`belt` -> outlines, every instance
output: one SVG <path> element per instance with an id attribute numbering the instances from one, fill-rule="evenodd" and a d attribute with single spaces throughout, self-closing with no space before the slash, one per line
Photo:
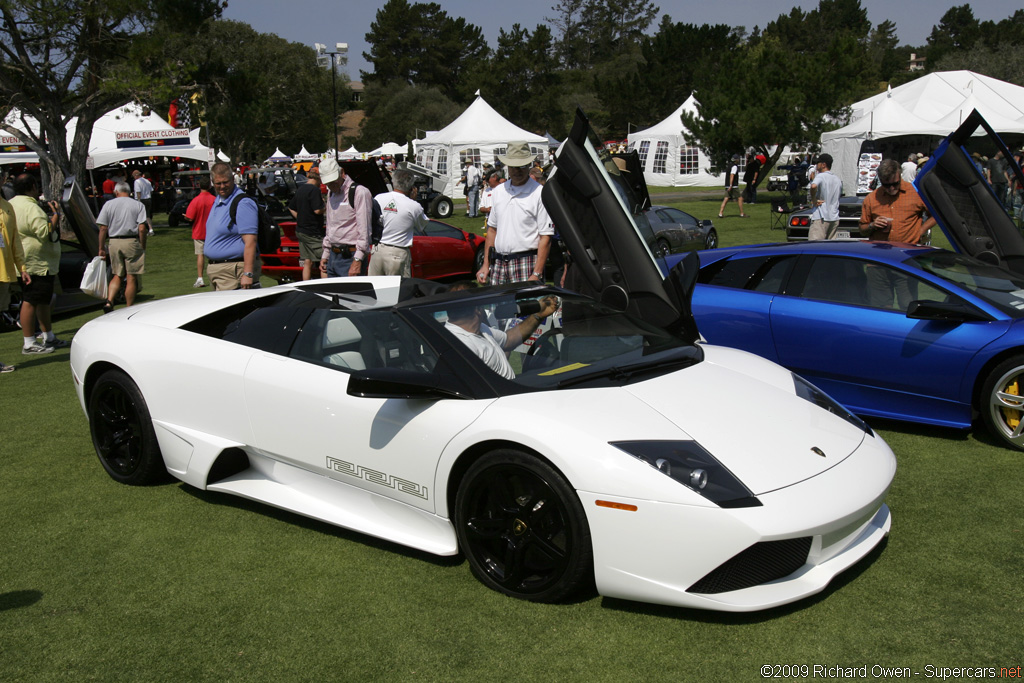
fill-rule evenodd
<path id="1" fill-rule="evenodd" d="M 127 239 L 134 240 L 139 240 L 138 236 L 110 236 L 109 239 L 112 240 L 123 240 Z"/>
<path id="2" fill-rule="evenodd" d="M 226 259 L 208 259 L 208 264 L 216 264 L 237 263 L 244 262 L 244 258 L 228 258 Z"/>
<path id="3" fill-rule="evenodd" d="M 493 255 L 494 259 L 502 261 L 510 261 L 519 258 L 532 256 L 536 256 L 538 252 L 535 248 L 534 250 L 529 250 L 504 254 L 495 252 Z"/>
<path id="4" fill-rule="evenodd" d="M 408 250 L 411 248 L 407 246 L 395 245 L 393 244 L 379 243 L 379 246 L 383 246 L 402 249 Z"/>
<path id="5" fill-rule="evenodd" d="M 355 251 L 357 251 L 355 245 L 350 245 L 342 244 L 340 245 L 333 245 L 329 248 L 333 253 L 342 255 L 346 258 L 350 258 Z"/>

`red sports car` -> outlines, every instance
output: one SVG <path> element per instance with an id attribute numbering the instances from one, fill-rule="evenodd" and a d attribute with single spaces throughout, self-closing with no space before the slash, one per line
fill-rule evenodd
<path id="1" fill-rule="evenodd" d="M 425 229 L 414 233 L 412 249 L 412 277 L 435 280 L 462 277 L 473 277 L 482 265 L 485 240 L 482 236 L 467 232 L 448 224 L 430 219 Z M 281 245 L 277 253 L 261 255 L 263 263 L 262 274 L 282 282 L 301 280 L 302 269 L 299 263 L 299 244 L 295 236 L 295 221 L 278 221 L 281 231 Z"/>

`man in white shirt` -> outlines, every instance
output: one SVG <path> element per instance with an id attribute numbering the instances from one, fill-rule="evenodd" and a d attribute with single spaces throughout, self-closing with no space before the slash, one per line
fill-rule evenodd
<path id="1" fill-rule="evenodd" d="M 528 315 L 517 325 L 507 332 L 491 327 L 485 323 L 487 316 L 483 308 L 470 303 L 452 305 L 448 310 L 448 319 L 444 327 L 467 346 L 496 373 L 507 379 L 515 379 L 515 374 L 507 358 L 506 353 L 517 347 L 536 330 L 543 320 L 555 312 L 558 307 L 558 299 L 553 296 L 546 296 L 536 301 L 540 306 L 540 311 Z"/>
<path id="2" fill-rule="evenodd" d="M 542 281 L 554 231 L 551 221 L 541 199 L 542 186 L 530 177 L 529 171 L 535 157 L 527 142 L 516 141 L 508 143 L 506 155 L 499 155 L 499 159 L 508 169 L 510 180 L 493 189 L 491 210 L 488 215 L 484 262 L 476 277 L 479 282 L 488 282 L 493 285 L 529 280 Z"/>
<path id="3" fill-rule="evenodd" d="M 380 242 L 372 248 L 372 255 L 369 265 L 369 275 L 400 275 L 404 277 L 411 277 L 411 248 L 415 228 L 424 229 L 429 222 L 421 206 L 415 199 L 415 180 L 412 174 L 405 170 L 399 169 L 392 174 L 393 191 L 377 195 L 373 200 L 380 206 L 383 229 Z"/>
<path id="4" fill-rule="evenodd" d="M 828 154 L 820 154 L 817 160 L 815 177 L 809 188 L 813 208 L 808 236 L 809 240 L 835 239 L 839 223 L 839 215 L 838 211 L 839 201 L 842 194 L 842 182 L 838 177 L 831 173 L 832 157 Z"/>
<path id="5" fill-rule="evenodd" d="M 917 161 L 918 156 L 915 152 L 908 156 L 908 160 L 901 165 L 901 173 L 902 179 L 908 182 L 913 182 L 916 176 L 918 168 Z"/>
<path id="6" fill-rule="evenodd" d="M 145 206 L 146 214 L 146 223 L 148 227 L 148 231 L 150 235 L 154 234 L 152 223 L 152 197 L 153 187 L 149 180 L 138 170 L 133 171 L 134 184 L 133 186 L 135 198 Z"/>
<path id="7" fill-rule="evenodd" d="M 495 170 L 489 170 L 484 175 L 484 187 L 479 209 L 485 218 L 489 215 L 493 202 L 493 189 L 503 182 L 499 173 Z"/>

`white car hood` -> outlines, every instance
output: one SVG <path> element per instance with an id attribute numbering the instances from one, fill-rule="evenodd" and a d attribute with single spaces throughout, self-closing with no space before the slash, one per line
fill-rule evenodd
<path id="1" fill-rule="evenodd" d="M 856 426 L 796 395 L 791 372 L 746 352 L 705 345 L 705 360 L 697 365 L 623 388 L 679 427 L 718 459 L 757 495 L 795 484 L 834 467 L 853 453 L 868 435 Z"/>

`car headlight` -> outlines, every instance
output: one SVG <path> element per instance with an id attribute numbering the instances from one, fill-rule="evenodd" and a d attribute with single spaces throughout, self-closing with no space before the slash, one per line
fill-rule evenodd
<path id="1" fill-rule="evenodd" d="M 794 384 L 796 395 L 834 414 L 865 432 L 869 435 L 874 436 L 871 428 L 866 423 L 812 384 L 793 372 Z"/>
<path id="2" fill-rule="evenodd" d="M 756 507 L 762 504 L 745 485 L 696 441 L 629 441 L 609 442 L 615 447 L 642 461 L 723 508 Z"/>

